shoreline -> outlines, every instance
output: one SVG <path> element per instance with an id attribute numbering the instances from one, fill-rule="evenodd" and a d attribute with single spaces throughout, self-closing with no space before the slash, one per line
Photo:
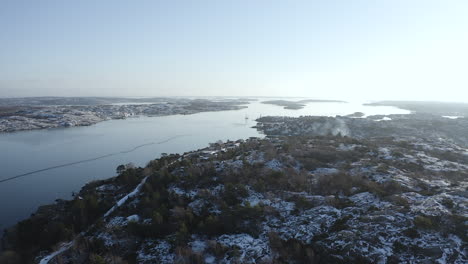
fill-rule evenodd
<path id="1" fill-rule="evenodd" d="M 107 105 L 85 106 L 67 105 L 69 106 L 52 106 L 30 107 L 18 106 L 11 112 L 2 112 L 0 106 L 0 134 L 36 130 L 88 126 L 94 125 L 98 123 L 110 120 L 115 120 L 139 117 L 153 117 L 177 115 L 190 115 L 198 113 L 207 112 L 228 111 L 245 109 L 250 102 L 244 101 L 226 101 L 222 102 L 202 100 L 197 99 L 181 102 L 122 105 Z"/>

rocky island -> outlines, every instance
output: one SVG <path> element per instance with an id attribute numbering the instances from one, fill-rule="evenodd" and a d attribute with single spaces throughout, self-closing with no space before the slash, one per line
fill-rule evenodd
<path id="1" fill-rule="evenodd" d="M 56 204 L 44 206 L 28 219 L 5 231 L 1 261 L 18 261 L 10 263 L 304 263 L 468 263 L 468 161 L 467 118 L 449 119 L 429 114 L 412 114 L 363 118 L 341 117 L 266 117 L 259 119 L 257 128 L 268 137 L 215 143 L 206 148 L 178 155 L 166 155 L 142 168 L 127 165 L 118 166 L 116 178 L 89 183 L 70 201 L 58 200 Z"/>
<path id="2" fill-rule="evenodd" d="M 121 98 L 67 98 L 41 97 L 39 98 L 16 98 L 0 99 L 0 132 L 10 132 L 26 130 L 80 126 L 89 126 L 106 120 L 117 119 L 124 119 L 129 117 L 144 116 L 160 116 L 181 114 L 185 115 L 211 111 L 215 111 L 236 110 L 244 108 L 248 101 L 244 100 L 225 99 L 219 100 L 172 98 L 151 98 L 143 99 Z"/>
<path id="3" fill-rule="evenodd" d="M 276 100 L 264 101 L 261 103 L 275 105 L 284 107 L 284 109 L 296 110 L 304 108 L 307 103 L 346 103 L 345 101 L 333 100 L 326 100 L 310 99 L 307 99 L 298 101 L 280 100 Z"/>

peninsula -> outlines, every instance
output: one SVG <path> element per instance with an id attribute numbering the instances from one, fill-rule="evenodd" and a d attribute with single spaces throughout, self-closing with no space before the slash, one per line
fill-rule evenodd
<path id="1" fill-rule="evenodd" d="M 310 99 L 307 99 L 298 101 L 280 100 L 275 100 L 265 101 L 261 103 L 275 105 L 284 107 L 284 109 L 296 110 L 304 108 L 307 103 L 346 103 L 345 101 L 333 100 L 328 100 Z"/>
<path id="2" fill-rule="evenodd" d="M 81 98 L 67 97 L 63 98 L 57 97 L 41 97 L 37 98 L 14 98 L 0 99 L 0 132 L 12 132 L 26 130 L 81 126 L 89 126 L 106 120 L 117 119 L 123 119 L 131 117 L 144 116 L 161 116 L 182 114 L 185 115 L 211 111 L 239 110 L 246 107 L 245 105 L 249 103 L 247 100 L 225 99 L 216 100 L 210 99 L 162 98 L 135 99 L 129 98 Z"/>

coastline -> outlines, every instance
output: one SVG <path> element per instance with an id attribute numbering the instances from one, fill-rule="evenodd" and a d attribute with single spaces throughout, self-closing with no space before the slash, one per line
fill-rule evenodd
<path id="1" fill-rule="evenodd" d="M 90 126 L 108 120 L 123 119 L 144 116 L 151 117 L 177 115 L 189 115 L 204 112 L 210 112 L 245 109 L 250 102 L 238 100 L 217 101 L 201 100 L 202 99 L 188 100 L 175 99 L 168 102 L 141 104 L 87 105 L 66 105 L 24 106 L 16 106 L 0 107 L 0 133 L 9 133 L 21 131 L 82 126 Z"/>

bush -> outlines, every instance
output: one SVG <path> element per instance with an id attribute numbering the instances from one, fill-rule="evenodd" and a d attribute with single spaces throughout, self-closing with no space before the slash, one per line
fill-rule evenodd
<path id="1" fill-rule="evenodd" d="M 103 257 L 100 256 L 96 254 L 91 254 L 89 258 L 89 263 L 92 264 L 106 264 L 106 262 Z"/>
<path id="2" fill-rule="evenodd" d="M 179 230 L 176 233 L 175 237 L 175 241 L 176 245 L 185 245 L 188 240 L 190 236 L 187 226 L 186 227 L 185 223 L 182 223 L 180 226 Z"/>
<path id="3" fill-rule="evenodd" d="M 453 200 L 452 200 L 448 198 L 444 198 L 442 201 L 442 203 L 446 208 L 451 209 L 453 208 L 455 204 L 454 204 Z"/>
<path id="4" fill-rule="evenodd" d="M 200 264 L 205 263 L 201 254 L 200 254 L 193 252 L 191 248 L 187 247 L 179 247 L 175 249 L 175 259 L 174 263 L 179 264 Z"/>
<path id="5" fill-rule="evenodd" d="M 431 219 L 427 217 L 421 216 L 416 216 L 414 219 L 414 224 L 417 228 L 426 229 L 433 229 L 435 226 Z"/>
<path id="6" fill-rule="evenodd" d="M 298 195 L 299 196 L 294 196 L 289 199 L 287 199 L 287 201 L 296 203 L 295 204 L 295 208 L 299 209 L 300 210 L 305 210 L 310 209 L 316 206 L 313 202 L 310 201 L 306 198 L 302 196 Z"/>
<path id="7" fill-rule="evenodd" d="M 299 160 L 306 170 L 311 171 L 324 166 L 325 165 L 324 163 L 317 160 L 313 158 L 309 158 L 305 157 L 306 158 L 299 158 Z"/>
<path id="8" fill-rule="evenodd" d="M 311 245 L 307 245 L 300 241 L 295 239 L 291 239 L 287 241 L 283 241 L 276 233 L 269 233 L 269 239 L 270 245 L 273 251 L 277 252 L 279 256 L 278 259 L 279 263 L 315 263 L 316 259 L 316 255 Z"/>
<path id="9" fill-rule="evenodd" d="M 0 256 L 0 263 L 3 264 L 18 264 L 23 263 L 19 254 L 18 254 L 14 251 L 4 251 Z"/>
<path id="10" fill-rule="evenodd" d="M 211 254 L 216 257 L 219 258 L 223 257 L 226 253 L 228 250 L 228 248 L 214 240 L 211 240 L 207 242 L 208 246 L 207 247 L 207 253 Z"/>
<path id="11" fill-rule="evenodd" d="M 408 200 L 401 196 L 395 195 L 394 195 L 390 197 L 390 201 L 391 201 L 397 205 L 399 206 L 403 206 L 405 209 L 409 209 L 410 204 L 409 204 Z"/>
<path id="12" fill-rule="evenodd" d="M 448 215 L 443 218 L 443 223 L 439 224 L 445 228 L 446 228 L 446 232 L 454 234 L 460 238 L 464 241 L 468 241 L 468 217 L 467 217 L 460 215 Z"/>
<path id="13" fill-rule="evenodd" d="M 337 219 L 331 227 L 330 226 L 329 232 L 338 232 L 349 228 L 348 224 L 347 226 L 347 222 L 350 218 L 351 220 L 351 216 L 344 216 L 344 217 Z"/>
<path id="14" fill-rule="evenodd" d="M 403 234 L 406 236 L 413 239 L 421 237 L 420 236 L 418 232 L 415 228 L 409 228 L 405 230 L 404 229 Z"/>
<path id="15" fill-rule="evenodd" d="M 83 197 L 84 198 L 75 199 L 72 203 L 71 209 L 72 219 L 75 230 L 80 231 L 84 229 L 91 224 L 112 206 L 107 201 L 99 200 L 97 195 L 94 193 L 90 193 Z"/>
<path id="16" fill-rule="evenodd" d="M 242 198 L 244 198 L 248 196 L 248 192 L 245 186 L 241 184 L 233 184 L 229 183 L 225 185 L 224 193 L 223 191 L 222 197 L 223 199 L 226 203 L 227 204 L 231 206 L 238 204 L 242 201 Z"/>
<path id="17" fill-rule="evenodd" d="M 361 187 L 365 185 L 364 179 L 360 177 L 354 176 L 344 173 L 338 173 L 336 174 L 319 176 L 321 177 L 317 180 L 316 191 L 323 195 L 338 194 L 350 195 L 352 187 Z"/>
<path id="18" fill-rule="evenodd" d="M 223 208 L 222 213 L 218 216 L 209 215 L 204 220 L 200 220 L 197 231 L 204 235 L 214 236 L 222 234 L 231 234 L 246 233 L 257 237 L 261 229 L 260 228 L 260 223 L 264 220 L 263 208 L 259 206 L 253 206 L 255 207 L 235 205 L 237 206 Z"/>
<path id="19" fill-rule="evenodd" d="M 393 248 L 394 252 L 399 253 L 405 252 L 404 251 L 408 248 L 400 242 L 399 241 L 395 241 L 393 244 Z"/>

